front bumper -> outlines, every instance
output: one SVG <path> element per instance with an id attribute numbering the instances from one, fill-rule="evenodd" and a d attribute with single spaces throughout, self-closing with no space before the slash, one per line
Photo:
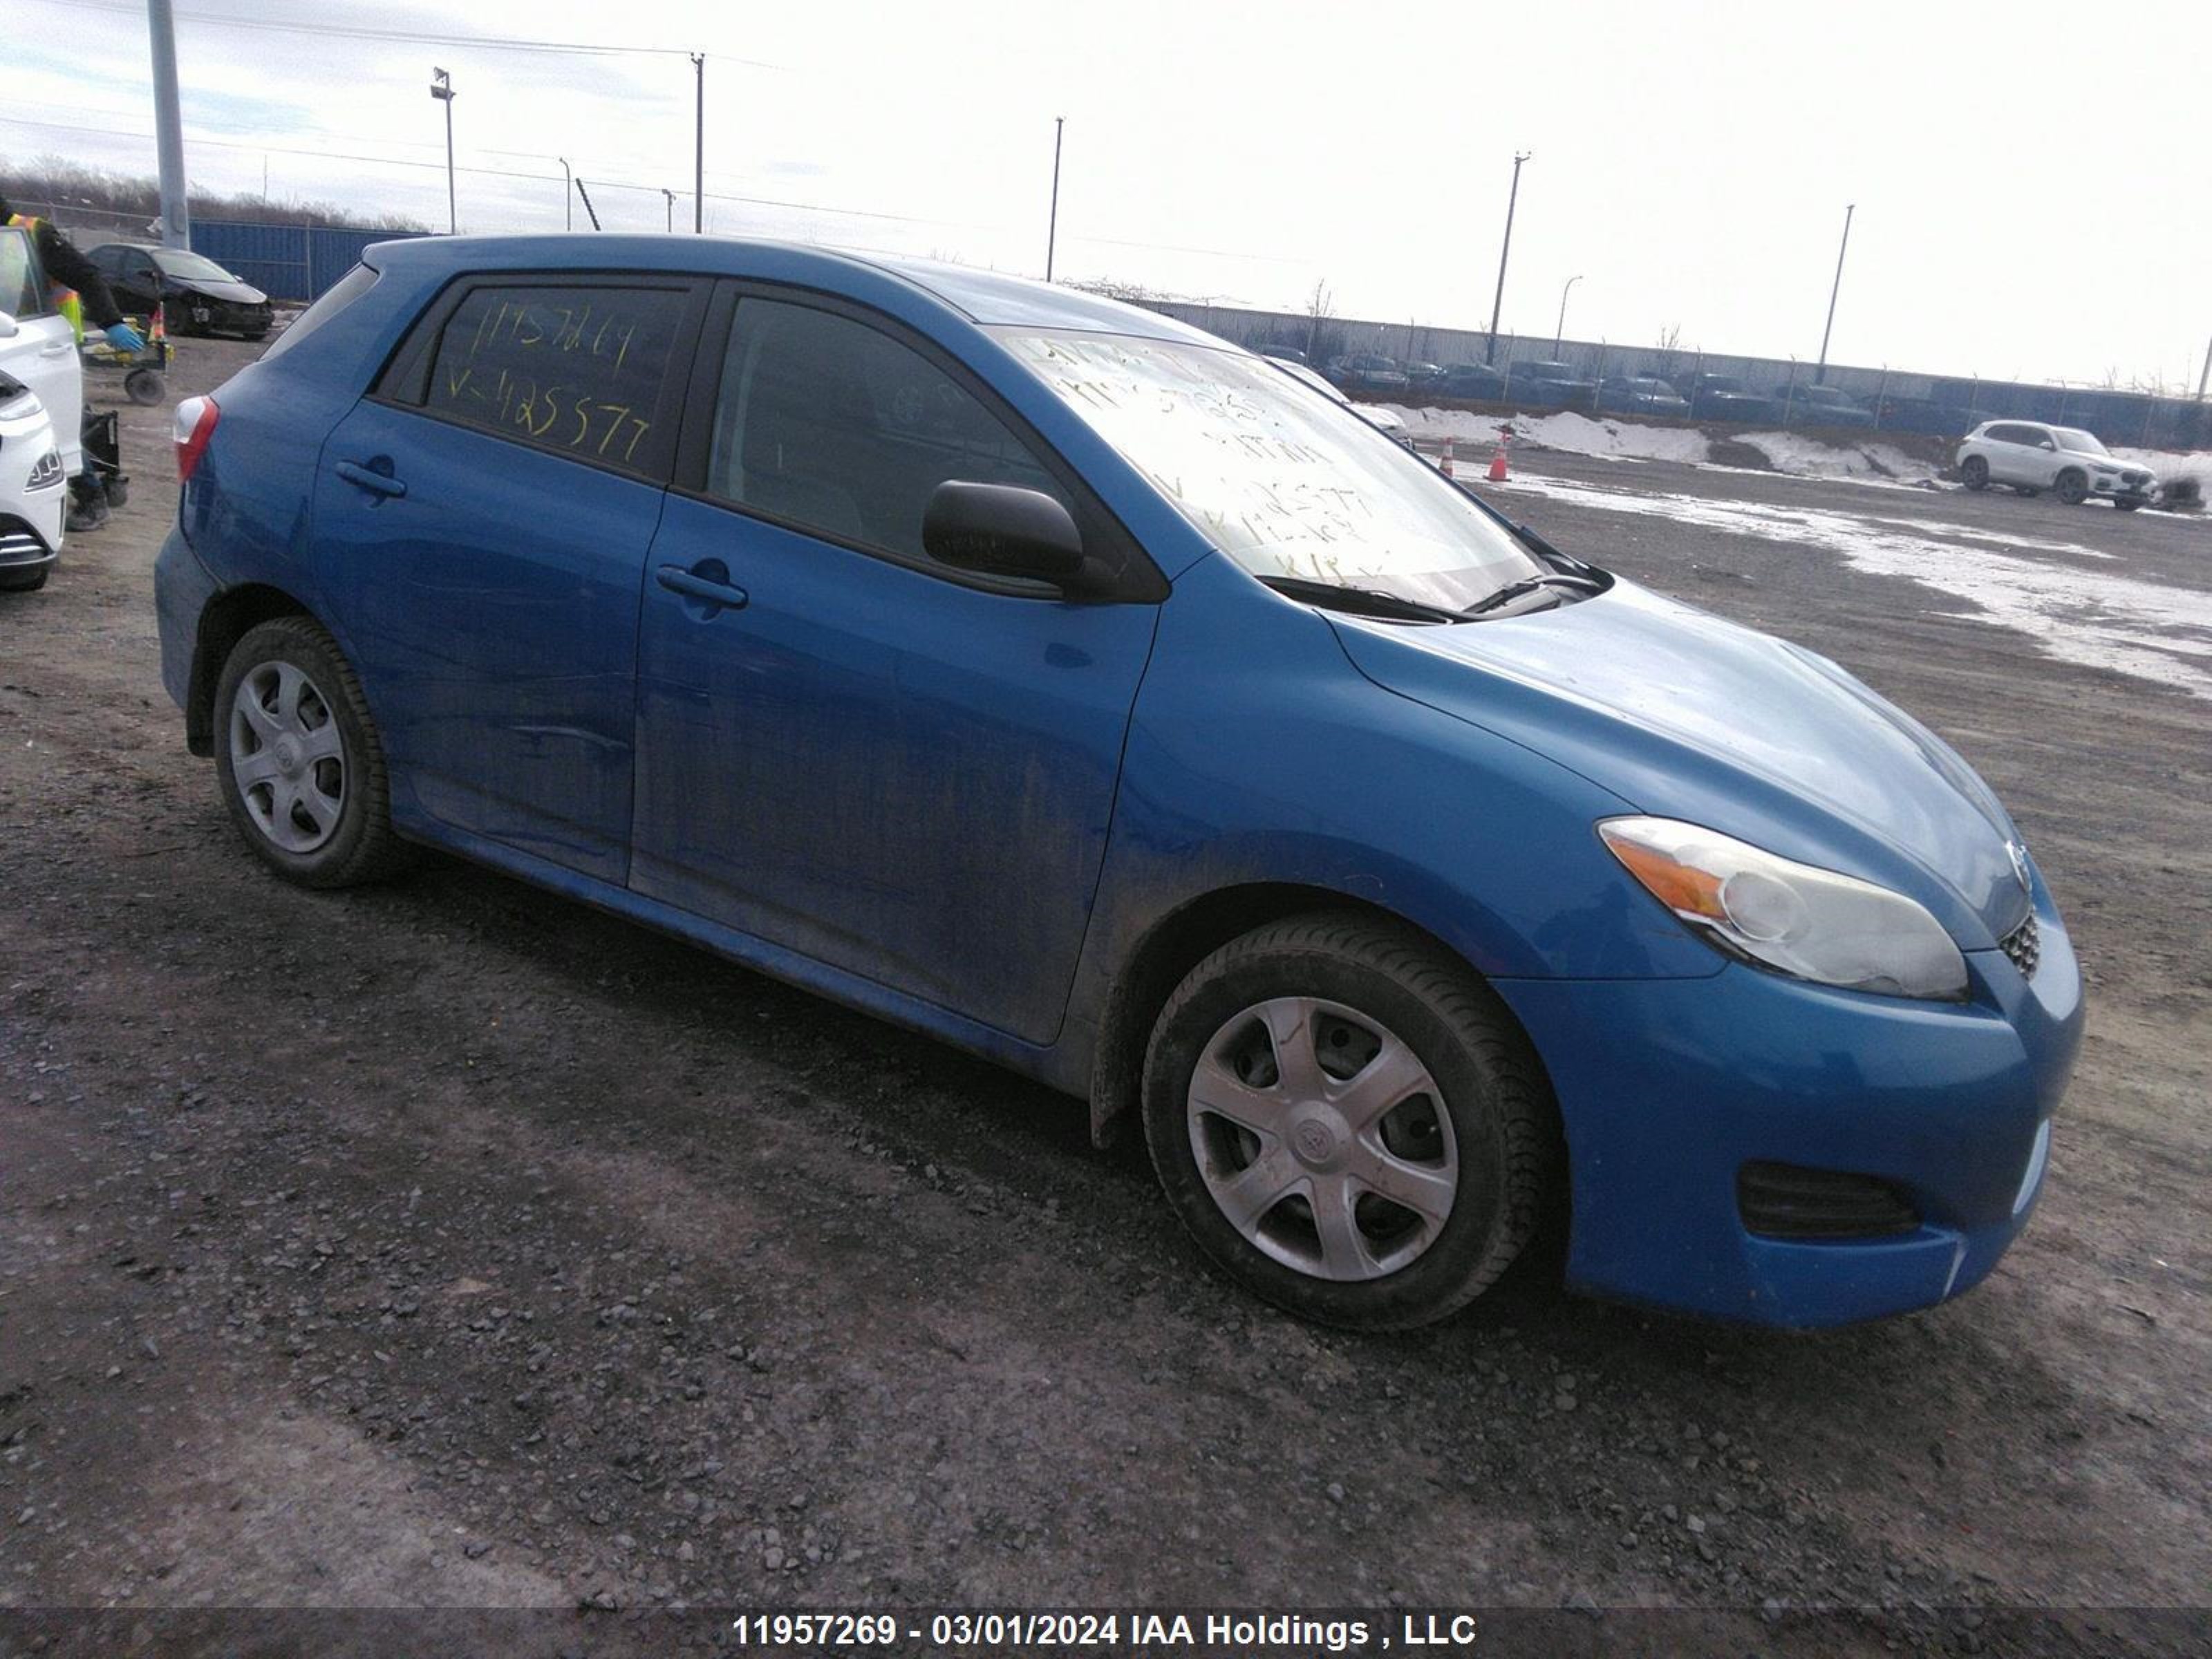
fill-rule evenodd
<path id="1" fill-rule="evenodd" d="M 2039 880 L 2042 959 L 2029 981 L 1998 951 L 1969 953 L 1973 1000 L 1958 1005 L 1879 997 L 1805 984 L 1733 963 L 1708 979 L 1636 981 L 1497 981 L 1496 987 L 1522 1020 L 1552 1075 L 1568 1140 L 1571 1188 L 1571 1284 L 1595 1293 L 1698 1314 L 1795 1328 L 1832 1326 L 1927 1307 L 1972 1286 L 1989 1273 L 2033 1210 L 2049 1150 L 2048 1123 L 2071 1070 L 2084 1017 L 2080 975 L 2069 939 Z M 1879 1176 L 1910 1194 L 1920 1224 L 1899 1236 L 1808 1243 L 1755 1235 L 1744 1226 L 1736 1200 L 1737 1171 L 1754 1160 Z"/>

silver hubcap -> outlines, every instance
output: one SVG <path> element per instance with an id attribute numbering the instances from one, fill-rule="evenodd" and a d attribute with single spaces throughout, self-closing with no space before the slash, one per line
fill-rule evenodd
<path id="1" fill-rule="evenodd" d="M 1451 1124 L 1433 1078 L 1408 1046 L 1377 1022 L 1346 1006 L 1312 998 L 1278 998 L 1249 1007 L 1226 1022 L 1206 1044 L 1188 1088 L 1188 1123 L 1199 1170 L 1220 1212 L 1249 1243 L 1279 1262 L 1316 1278 L 1342 1282 L 1375 1279 L 1401 1269 L 1431 1246 L 1452 1212 L 1460 1168 Z"/>
<path id="2" fill-rule="evenodd" d="M 345 797 L 347 767 L 342 737 L 330 705 L 312 681 L 292 664 L 278 661 L 258 665 L 241 680 L 230 712 L 229 738 L 233 777 L 248 812 L 260 832 L 281 849 L 295 854 L 311 853 L 328 841 L 338 827 Z"/>

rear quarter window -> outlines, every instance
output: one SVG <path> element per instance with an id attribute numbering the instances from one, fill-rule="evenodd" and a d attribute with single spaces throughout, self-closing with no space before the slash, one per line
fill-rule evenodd
<path id="1" fill-rule="evenodd" d="M 261 362 L 276 359 L 323 326 L 368 291 L 377 280 L 378 272 L 364 264 L 356 264 L 321 295 L 276 337 L 263 354 Z"/>

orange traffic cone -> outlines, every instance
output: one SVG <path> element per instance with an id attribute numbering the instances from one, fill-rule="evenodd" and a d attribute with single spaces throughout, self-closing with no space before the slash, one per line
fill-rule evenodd
<path id="1" fill-rule="evenodd" d="M 1444 477 L 1450 478 L 1455 477 L 1455 442 L 1449 435 L 1445 441 L 1440 469 Z"/>
<path id="2" fill-rule="evenodd" d="M 1486 481 L 1495 483 L 1506 482 L 1508 478 L 1507 438 L 1501 433 L 1489 465 Z"/>

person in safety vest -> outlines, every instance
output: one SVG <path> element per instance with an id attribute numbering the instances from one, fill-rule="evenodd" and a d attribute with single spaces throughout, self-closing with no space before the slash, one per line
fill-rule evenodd
<path id="1" fill-rule="evenodd" d="M 144 349 L 145 340 L 124 317 L 101 274 L 50 220 L 17 213 L 4 196 L 0 196 L 0 223 L 29 231 L 51 285 L 57 309 L 69 319 L 76 339 L 82 343 L 88 318 L 118 350 L 133 353 Z M 108 514 L 105 490 L 88 461 L 86 472 L 72 482 L 72 507 L 67 528 L 79 532 L 95 529 L 106 522 Z"/>

